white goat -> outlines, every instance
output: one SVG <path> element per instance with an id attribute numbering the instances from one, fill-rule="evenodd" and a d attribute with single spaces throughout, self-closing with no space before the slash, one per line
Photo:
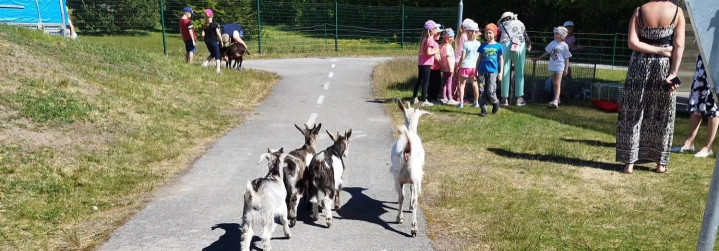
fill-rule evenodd
<path id="1" fill-rule="evenodd" d="M 403 220 L 403 199 L 404 201 L 403 186 L 406 184 L 411 184 L 410 208 L 412 211 L 412 228 L 411 232 L 412 236 L 416 236 L 418 230 L 417 223 L 417 211 L 419 207 L 418 200 L 421 190 L 421 186 L 423 174 L 423 167 L 425 163 L 425 154 L 422 142 L 417 133 L 417 126 L 419 119 L 422 115 L 431 113 L 419 109 L 419 105 L 412 109 L 407 102 L 406 108 L 399 99 L 397 103 L 404 116 L 406 125 L 398 127 L 401 134 L 393 146 L 391 152 L 391 157 L 392 165 L 390 170 L 395 178 L 395 188 L 399 196 L 398 201 L 399 205 L 398 209 L 397 222 L 402 224 Z"/>
<path id="2" fill-rule="evenodd" d="M 244 206 L 242 228 L 241 244 L 242 250 L 246 251 L 250 249 L 250 243 L 254 234 L 252 226 L 255 222 L 263 226 L 263 232 L 261 236 L 263 244 L 263 250 L 271 250 L 270 242 L 271 236 L 277 226 L 274 223 L 275 217 L 279 217 L 283 225 L 284 233 L 287 238 L 291 238 L 291 233 L 288 224 L 287 213 L 288 215 L 287 206 L 285 202 L 286 194 L 286 190 L 282 179 L 283 171 L 287 161 L 297 158 L 290 155 L 283 153 L 283 148 L 276 151 L 268 149 L 268 152 L 261 156 L 260 162 L 265 159 L 268 160 L 269 173 L 264 177 L 247 182 L 247 190 L 244 196 Z"/>

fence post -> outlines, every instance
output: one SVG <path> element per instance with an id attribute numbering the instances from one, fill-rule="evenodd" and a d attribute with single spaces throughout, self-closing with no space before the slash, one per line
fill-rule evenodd
<path id="1" fill-rule="evenodd" d="M 594 69 L 593 74 L 592 83 L 596 82 L 597 65 L 597 64 L 598 63 L 594 63 Z"/>
<path id="2" fill-rule="evenodd" d="M 463 1 L 461 0 L 460 1 L 458 5 L 458 12 L 457 29 L 456 27 L 458 33 L 459 32 L 462 21 L 463 15 Z M 459 36 L 461 36 L 461 34 L 456 34 Z"/>
<path id="3" fill-rule="evenodd" d="M 258 32 L 257 30 L 258 38 L 258 53 L 261 54 L 262 54 L 261 30 L 262 29 L 261 22 L 261 9 L 260 0 L 257 0 L 257 16 Z"/>
<path id="4" fill-rule="evenodd" d="M 617 42 L 617 33 L 615 33 L 614 36 L 613 45 L 612 62 L 612 69 L 614 69 L 615 61 L 616 50 Z"/>
<path id="5" fill-rule="evenodd" d="M 538 100 L 537 93 L 538 92 L 536 74 L 536 65 L 537 61 L 536 60 L 532 60 L 532 100 L 530 101 L 535 102 Z M 510 82 L 510 84 L 511 86 L 512 82 Z"/>
<path id="6" fill-rule="evenodd" d="M 163 0 L 159 0 L 160 9 L 161 21 L 162 29 L 163 47 L 164 55 L 167 55 L 167 50 L 166 35 L 166 31 L 164 15 L 164 2 Z"/>
<path id="7" fill-rule="evenodd" d="M 335 50 L 337 53 L 338 49 L 338 14 L 339 16 L 338 9 L 338 4 L 336 0 L 335 3 Z"/>
<path id="8" fill-rule="evenodd" d="M 405 39 L 405 6 L 406 5 L 402 4 L 401 11 L 402 11 L 401 30 L 401 48 L 404 49 L 405 47 L 404 41 Z"/>

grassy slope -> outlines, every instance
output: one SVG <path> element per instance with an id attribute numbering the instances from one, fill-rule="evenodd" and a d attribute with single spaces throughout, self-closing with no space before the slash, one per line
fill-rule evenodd
<path id="1" fill-rule="evenodd" d="M 14 250 L 85 249 L 95 246 L 143 204 L 141 199 L 157 186 L 165 184 L 187 168 L 213 140 L 239 123 L 244 115 L 267 94 L 277 79 L 275 75 L 249 70 L 239 73 L 228 71 L 219 76 L 211 69 L 187 65 L 180 60 L 138 50 L 106 46 L 86 41 L 73 41 L 20 28 L 0 25 L 0 174 L 0 249 Z"/>
<path id="2" fill-rule="evenodd" d="M 635 249 L 687 250 L 695 247 L 713 166 L 714 159 L 698 159 L 686 154 L 672 154 L 668 174 L 654 174 L 652 165 L 640 167 L 631 176 L 620 173 L 622 167 L 613 161 L 617 113 L 605 113 L 591 108 L 588 102 L 577 101 L 563 104 L 558 110 L 547 110 L 543 103 L 500 110 L 499 114 L 481 118 L 477 108 L 458 109 L 446 106 L 437 106 L 427 109 L 435 114 L 421 118 L 419 129 L 427 154 L 426 174 L 421 202 L 429 223 L 429 233 L 438 249 L 484 250 L 489 249 L 515 250 L 520 249 L 587 249 L 618 250 Z M 417 70 L 414 61 L 391 61 L 376 68 L 373 77 L 376 97 L 384 99 L 410 98 Z M 687 131 L 688 119 L 677 117 L 674 142 L 683 142 Z M 387 103 L 387 109 L 397 123 L 403 123 L 395 103 Z M 704 142 L 705 131 L 701 130 L 697 142 Z"/>

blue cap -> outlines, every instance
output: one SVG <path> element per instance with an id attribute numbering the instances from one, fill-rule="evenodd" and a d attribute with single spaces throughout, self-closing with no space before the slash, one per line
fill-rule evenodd
<path id="1" fill-rule="evenodd" d="M 186 12 L 188 12 L 192 14 L 193 15 L 195 15 L 194 11 L 190 8 L 192 7 L 184 7 L 183 11 Z"/>

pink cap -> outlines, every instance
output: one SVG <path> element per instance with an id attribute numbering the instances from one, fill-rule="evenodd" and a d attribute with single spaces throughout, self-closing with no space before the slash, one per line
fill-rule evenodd
<path id="1" fill-rule="evenodd" d="M 434 29 L 437 25 L 433 20 L 429 20 L 425 22 L 424 27 L 425 30 L 430 30 Z"/>
<path id="2" fill-rule="evenodd" d="M 213 17 L 213 13 L 211 9 L 205 9 L 204 12 L 207 17 Z"/>

